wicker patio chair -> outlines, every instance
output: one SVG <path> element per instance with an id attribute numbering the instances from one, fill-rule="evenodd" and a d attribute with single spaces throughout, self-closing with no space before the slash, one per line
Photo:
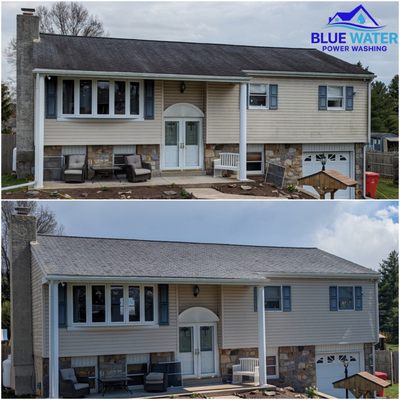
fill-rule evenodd
<path id="1" fill-rule="evenodd" d="M 66 157 L 64 172 L 64 182 L 84 182 L 86 173 L 86 155 L 70 155 Z"/>
<path id="2" fill-rule="evenodd" d="M 146 181 L 151 178 L 151 166 L 149 163 L 143 162 L 141 155 L 132 155 L 126 157 L 126 174 L 128 182 L 141 182 Z"/>
<path id="3" fill-rule="evenodd" d="M 82 378 L 78 381 L 73 368 L 69 368 L 65 369 L 60 369 L 60 397 L 67 398 L 75 398 L 84 397 L 90 393 L 90 387 L 87 378 Z"/>
<path id="4" fill-rule="evenodd" d="M 144 390 L 147 392 L 166 392 L 168 387 L 168 375 L 167 373 L 159 372 L 151 372 L 145 376 L 144 381 Z"/>

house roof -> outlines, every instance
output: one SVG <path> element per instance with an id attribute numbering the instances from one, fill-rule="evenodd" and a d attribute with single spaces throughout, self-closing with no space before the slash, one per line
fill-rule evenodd
<path id="1" fill-rule="evenodd" d="M 32 253 L 47 276 L 54 278 L 58 276 L 69 277 L 122 277 L 175 279 L 180 278 L 190 280 L 217 280 L 262 281 L 269 277 L 277 276 L 306 275 L 322 278 L 326 276 L 350 277 L 354 275 L 370 278 L 377 277 L 377 273 L 371 270 L 323 251 L 316 248 L 267 247 L 240 245 L 214 244 L 116 239 L 58 236 L 43 236 L 39 235 L 36 242 L 32 244 Z"/>
<path id="2" fill-rule="evenodd" d="M 355 65 L 351 64 L 315 49 L 305 48 L 286 48 L 203 43 L 178 42 L 166 41 L 72 36 L 49 34 L 40 34 L 40 40 L 34 43 L 34 70 L 55 70 L 132 73 L 143 74 L 155 74 L 191 76 L 218 76 L 243 78 L 249 76 L 243 71 L 251 71 L 299 73 L 358 74 L 374 77 L 373 73 Z"/>

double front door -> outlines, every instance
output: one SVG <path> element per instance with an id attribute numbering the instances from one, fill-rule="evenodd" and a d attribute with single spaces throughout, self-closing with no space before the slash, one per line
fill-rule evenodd
<path id="1" fill-rule="evenodd" d="M 164 169 L 194 169 L 201 168 L 201 145 L 202 141 L 201 130 L 201 119 L 186 119 L 181 118 L 177 119 L 170 119 L 165 121 L 164 146 Z"/>
<path id="2" fill-rule="evenodd" d="M 192 324 L 194 325 L 180 326 L 179 329 L 179 350 L 178 354 L 182 367 L 182 374 L 186 377 L 204 377 L 217 375 L 216 342 L 216 325 L 200 324 Z"/>

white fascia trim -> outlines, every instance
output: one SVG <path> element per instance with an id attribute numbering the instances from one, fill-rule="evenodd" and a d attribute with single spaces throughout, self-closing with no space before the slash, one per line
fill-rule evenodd
<path id="1" fill-rule="evenodd" d="M 257 285 L 262 285 L 270 281 L 268 278 L 262 279 L 223 279 L 201 278 L 184 278 L 180 277 L 174 278 L 143 277 L 125 276 L 83 276 L 61 275 L 47 275 L 46 277 L 47 281 L 72 282 L 131 282 L 133 281 L 139 283 L 168 283 L 172 284 L 176 283 L 189 284 L 213 284 L 244 285 L 248 285 L 252 286 Z"/>
<path id="2" fill-rule="evenodd" d="M 370 272 L 372 273 L 359 274 L 355 273 L 351 274 L 334 274 L 320 275 L 316 274 L 290 273 L 286 274 L 278 273 L 267 273 L 267 277 L 276 279 L 280 278 L 282 279 L 293 278 L 316 279 L 322 280 L 331 279 L 359 279 L 374 280 L 378 280 L 380 275 L 378 273 Z"/>
<path id="3" fill-rule="evenodd" d="M 268 71 L 246 70 L 242 71 L 250 76 L 266 76 L 299 77 L 325 78 L 341 78 L 362 79 L 373 80 L 377 75 L 365 74 L 336 73 L 299 72 L 283 71 Z"/>
<path id="4" fill-rule="evenodd" d="M 204 81 L 231 82 L 237 83 L 242 82 L 247 82 L 251 79 L 248 77 L 222 76 L 196 75 L 164 74 L 148 73 L 119 72 L 97 71 L 68 70 L 48 69 L 35 68 L 32 73 L 38 73 L 51 75 L 74 76 L 87 76 L 99 78 L 112 77 L 134 78 L 143 79 L 174 80 L 199 81 Z"/>

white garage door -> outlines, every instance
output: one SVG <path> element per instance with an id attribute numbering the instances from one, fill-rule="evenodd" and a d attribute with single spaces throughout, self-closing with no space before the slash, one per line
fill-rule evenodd
<path id="1" fill-rule="evenodd" d="M 355 353 L 338 353 L 322 354 L 316 355 L 316 371 L 317 387 L 319 391 L 333 396 L 339 398 L 345 398 L 345 390 L 341 389 L 334 389 L 332 383 L 345 377 L 345 369 L 342 361 L 349 360 L 348 373 L 348 377 L 360 371 L 360 353 L 353 352 Z M 349 398 L 353 397 L 349 391 Z"/>
<path id="2" fill-rule="evenodd" d="M 350 152 L 334 152 L 336 151 L 328 152 L 323 153 L 311 152 L 304 152 L 302 165 L 303 171 L 303 176 L 310 175 L 319 171 L 322 169 L 321 159 L 324 154 L 327 160 L 326 165 L 326 169 L 332 169 L 338 171 L 346 176 L 351 176 L 350 165 Z M 335 198 L 342 199 L 349 199 L 351 195 L 350 189 L 345 190 L 340 190 L 335 193 Z M 308 186 L 304 186 L 305 189 L 317 194 L 317 192 L 313 188 Z M 328 193 L 327 198 L 330 196 Z"/>

